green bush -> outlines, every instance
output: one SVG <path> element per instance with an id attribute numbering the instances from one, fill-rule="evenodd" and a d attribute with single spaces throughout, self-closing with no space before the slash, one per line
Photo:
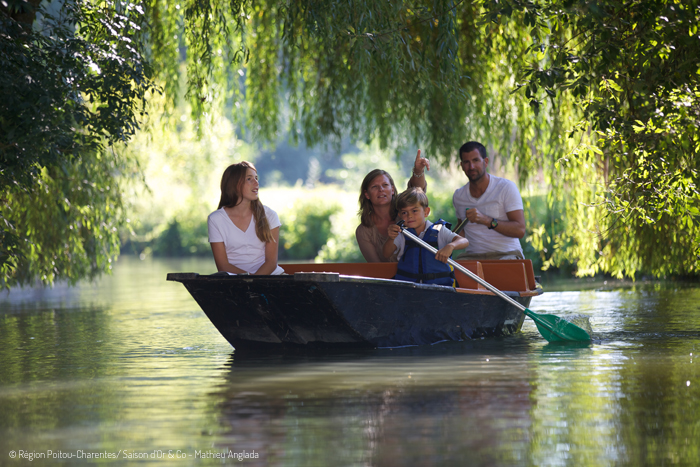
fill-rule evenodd
<path id="1" fill-rule="evenodd" d="M 344 210 L 334 213 L 331 217 L 331 236 L 321 250 L 315 260 L 317 262 L 363 262 L 365 261 L 359 249 L 355 236 L 355 231 L 358 224 L 359 226 L 359 219 L 351 213 Z"/>
<path id="2" fill-rule="evenodd" d="M 442 219 L 452 224 L 452 228 L 456 227 L 457 221 L 455 217 L 454 208 L 452 202 L 452 192 L 446 192 L 432 193 L 428 191 L 429 204 L 431 212 L 428 219 L 435 223 L 438 219 Z"/>
<path id="3" fill-rule="evenodd" d="M 278 207 L 277 211 L 281 219 L 279 258 L 284 261 L 311 260 L 318 262 L 364 262 L 356 242 L 355 229 L 359 223 L 354 202 L 342 201 L 340 196 L 316 193 L 309 196 L 305 194 L 289 200 L 288 207 Z M 212 255 L 208 240 L 206 216 L 196 209 L 190 209 L 167 221 L 158 223 L 151 218 L 134 226 L 134 232 L 122 246 L 122 252 L 159 256 Z M 551 241 L 561 229 L 561 211 L 557 206 L 549 207 L 546 195 L 532 195 L 523 197 L 527 227 L 527 235 L 521 242 L 525 257 L 532 260 L 535 271 L 553 269 L 548 262 L 557 246 Z M 453 224 L 453 229 L 457 224 L 452 204 L 452 192 L 434 192 L 428 191 L 431 209 L 430 220 L 435 221 L 441 218 Z M 565 275 L 574 269 L 572 264 L 561 265 L 556 271 Z M 292 195 L 275 193 L 278 198 L 288 197 Z"/>
<path id="4" fill-rule="evenodd" d="M 279 212 L 281 222 L 279 256 L 280 260 L 314 260 L 331 240 L 336 261 L 341 261 L 348 257 L 353 257 L 352 246 L 347 244 L 348 240 L 339 242 L 333 229 L 331 218 L 338 219 L 351 216 L 344 216 L 342 207 L 335 201 L 315 197 L 298 203 L 291 209 L 286 209 Z M 191 210 L 178 215 L 165 222 L 142 222 L 134 226 L 133 234 L 126 238 L 122 245 L 122 251 L 126 253 L 141 254 L 165 257 L 169 256 L 212 255 L 208 239 L 206 215 Z M 354 244 L 354 227 L 352 240 Z"/>
<path id="5" fill-rule="evenodd" d="M 287 210 L 279 214 L 282 225 L 280 231 L 280 241 L 279 256 L 280 260 L 311 260 L 315 258 L 326 244 L 331 236 L 331 216 L 342 208 L 338 203 L 318 198 L 312 198 L 301 202 L 295 206 L 293 210 Z"/>
<path id="6" fill-rule="evenodd" d="M 125 237 L 122 243 L 122 252 L 131 254 L 162 257 L 177 257 L 194 255 L 201 256 L 211 255 L 211 249 L 208 239 L 206 216 L 202 216 L 200 212 L 195 209 L 181 212 L 168 220 L 160 220 L 150 219 L 132 224 L 132 231 L 130 235 Z"/>
<path id="7" fill-rule="evenodd" d="M 359 222 L 352 206 L 343 206 L 334 199 L 316 197 L 301 199 L 291 208 L 279 211 L 281 221 L 279 258 L 286 261 L 303 260 L 313 260 L 317 262 L 364 262 L 355 238 L 355 230 Z M 160 256 L 211 255 L 211 250 L 208 241 L 206 219 L 191 211 L 164 224 L 154 225 L 143 225 L 122 247 L 122 252 Z M 557 246 L 551 241 L 561 229 L 561 211 L 557 206 L 549 207 L 545 194 L 523 197 L 528 234 L 520 241 L 526 258 L 532 260 L 535 271 L 548 271 L 565 275 L 571 274 L 574 265 L 566 264 L 554 269 L 548 262 Z M 429 193 L 431 212 L 429 218 L 433 222 L 441 218 L 455 226 L 457 222 L 452 205 L 452 193 Z M 456 257 L 461 251 L 457 251 L 452 256 Z"/>

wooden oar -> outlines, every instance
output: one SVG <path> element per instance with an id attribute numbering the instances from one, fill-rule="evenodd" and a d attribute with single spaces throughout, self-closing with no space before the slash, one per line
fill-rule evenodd
<path id="1" fill-rule="evenodd" d="M 450 257 L 447 262 L 460 271 L 473 279 L 501 298 L 505 300 L 522 311 L 527 316 L 533 320 L 542 336 L 549 342 L 570 341 L 591 341 L 591 336 L 583 329 L 561 318 L 554 315 L 544 314 L 538 314 L 530 310 L 493 286 L 477 275 L 453 260 Z M 402 220 L 397 223 L 405 236 L 435 254 L 439 251 L 415 235 L 407 231 L 403 226 L 404 222 Z"/>

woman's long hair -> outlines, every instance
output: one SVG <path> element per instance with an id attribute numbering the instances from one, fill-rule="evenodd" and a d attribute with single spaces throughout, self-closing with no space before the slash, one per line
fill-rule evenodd
<path id="1" fill-rule="evenodd" d="M 242 162 L 228 166 L 224 172 L 221 182 L 221 194 L 218 209 L 224 207 L 233 208 L 242 202 L 242 198 L 240 194 L 244 183 L 247 171 L 249 168 L 257 172 L 253 164 L 243 160 Z M 271 232 L 268 220 L 265 214 L 264 206 L 259 199 L 251 202 L 251 206 L 255 222 L 255 228 L 257 237 L 264 243 L 271 242 L 275 242 Z"/>
<path id="2" fill-rule="evenodd" d="M 389 173 L 380 169 L 374 169 L 367 174 L 363 180 L 360 193 L 359 200 L 360 209 L 359 209 L 358 214 L 361 220 L 361 224 L 367 227 L 373 227 L 373 222 L 371 216 L 373 209 L 371 201 L 365 197 L 365 192 L 367 192 L 370 184 L 375 177 L 382 175 L 384 175 L 388 178 L 393 189 L 393 193 L 391 202 L 390 213 L 392 219 L 395 219 L 397 214 L 396 205 L 396 195 L 397 191 L 393 179 Z"/>

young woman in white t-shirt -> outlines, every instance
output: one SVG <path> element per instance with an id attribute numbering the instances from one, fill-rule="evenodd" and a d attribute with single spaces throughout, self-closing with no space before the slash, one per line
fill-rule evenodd
<path id="1" fill-rule="evenodd" d="M 236 274 L 250 274 L 261 275 L 280 274 L 285 271 L 277 265 L 280 221 L 276 213 L 261 203 L 258 197 L 259 185 L 257 171 L 251 163 L 245 161 L 229 166 L 223 174 L 221 184 L 221 195 L 218 210 L 209 215 L 208 220 L 209 240 L 218 271 Z"/>

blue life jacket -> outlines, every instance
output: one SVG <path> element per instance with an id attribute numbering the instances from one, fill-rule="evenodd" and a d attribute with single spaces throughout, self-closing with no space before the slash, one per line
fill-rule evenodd
<path id="1" fill-rule="evenodd" d="M 441 262 L 435 259 L 435 254 L 429 251 L 409 238 L 405 237 L 405 246 L 403 254 L 398 263 L 397 272 L 393 279 L 405 281 L 429 284 L 434 284 L 450 286 L 455 286 L 454 270 L 452 266 Z M 424 242 L 438 249 L 438 233 L 441 228 L 445 228 L 445 221 L 440 219 L 428 228 L 423 237 Z M 415 229 L 409 228 L 408 231 L 417 236 Z"/>

